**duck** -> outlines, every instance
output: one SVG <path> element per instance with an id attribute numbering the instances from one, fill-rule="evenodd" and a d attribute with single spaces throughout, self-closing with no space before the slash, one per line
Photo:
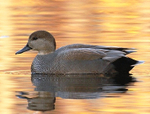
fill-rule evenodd
<path id="1" fill-rule="evenodd" d="M 52 34 L 47 31 L 43 30 L 40 30 L 33 32 L 29 37 L 27 44 L 20 50 L 15 53 L 16 54 L 20 54 L 27 51 L 32 50 L 33 50 L 38 52 L 32 63 L 31 67 L 31 71 L 32 73 L 57 74 L 104 74 L 109 73 L 107 74 L 125 73 L 129 73 L 129 72 L 133 67 L 141 62 L 128 57 L 126 55 L 133 52 L 136 52 L 136 49 L 132 48 L 128 48 L 112 46 L 102 46 L 98 45 L 82 44 L 72 44 L 65 46 L 56 49 L 56 44 L 55 39 Z"/>

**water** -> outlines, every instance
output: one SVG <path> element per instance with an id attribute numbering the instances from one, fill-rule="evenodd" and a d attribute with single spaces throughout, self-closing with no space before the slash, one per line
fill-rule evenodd
<path id="1" fill-rule="evenodd" d="M 87 0 L 88 1 L 75 0 L 71 1 L 63 0 L 51 0 L 53 1 L 45 0 L 35 0 L 37 1 L 29 0 L 23 1 L 9 0 L 1 1 L 0 2 L 0 17 L 1 15 L 0 24 L 0 78 L 0 114 L 38 114 L 42 113 L 47 114 L 51 113 L 54 114 L 80 114 L 84 113 L 89 114 L 100 114 L 98 113 L 107 114 L 146 114 L 150 113 L 150 92 L 149 90 L 150 86 L 149 79 L 150 56 L 149 52 L 150 48 L 149 44 L 150 42 L 150 0 L 137 0 L 139 1 L 132 0 L 128 1 L 124 0 L 103 0 L 101 1 L 97 0 L 93 1 Z M 56 39 L 57 48 L 69 44 L 78 43 L 113 46 L 129 47 L 133 47 L 137 49 L 137 52 L 128 56 L 138 60 L 143 60 L 146 62 L 135 67 L 131 72 L 137 81 L 125 85 L 119 86 L 113 85 L 111 81 L 107 79 L 103 80 L 99 77 L 98 79 L 92 78 L 84 78 L 78 77 L 78 79 L 82 84 L 78 87 L 77 78 L 70 78 L 54 77 L 50 77 L 51 85 L 49 92 L 41 92 L 42 89 L 46 89 L 46 85 L 38 91 L 38 86 L 34 82 L 38 81 L 40 85 L 44 81 L 33 80 L 31 81 L 30 67 L 33 59 L 37 53 L 32 51 L 19 55 L 15 55 L 15 52 L 22 48 L 26 43 L 29 35 L 36 30 L 46 30 L 52 33 Z M 49 103 L 51 107 L 51 111 L 47 111 L 43 112 L 39 111 L 34 111 L 29 108 L 27 109 L 30 100 L 21 99 L 22 96 L 28 97 L 33 99 L 38 96 L 39 99 L 44 98 L 40 101 L 45 103 L 44 99 L 49 99 Z M 75 85 L 71 85 L 67 81 L 71 81 Z M 47 107 L 43 105 L 40 105 L 40 108 Z M 77 86 L 77 88 L 70 88 Z M 97 80 L 100 82 L 94 82 Z M 93 79 L 90 83 L 88 82 Z"/>

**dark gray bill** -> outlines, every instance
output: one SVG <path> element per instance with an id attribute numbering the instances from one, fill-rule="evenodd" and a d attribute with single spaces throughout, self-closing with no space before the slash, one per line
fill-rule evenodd
<path id="1" fill-rule="evenodd" d="M 28 43 L 25 47 L 15 53 L 16 54 L 20 54 L 24 52 L 32 49 L 32 48 L 28 46 Z"/>

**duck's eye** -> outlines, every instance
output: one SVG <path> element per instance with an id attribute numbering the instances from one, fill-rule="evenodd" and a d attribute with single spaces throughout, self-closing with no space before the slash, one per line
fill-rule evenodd
<path id="1" fill-rule="evenodd" d="M 31 38 L 34 40 L 35 40 L 39 39 L 36 37 Z"/>

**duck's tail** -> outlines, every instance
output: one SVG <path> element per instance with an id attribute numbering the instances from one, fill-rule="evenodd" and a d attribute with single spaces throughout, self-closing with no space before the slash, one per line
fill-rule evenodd
<path id="1" fill-rule="evenodd" d="M 129 73 L 130 70 L 135 66 L 144 62 L 145 61 L 139 61 L 132 59 L 128 57 L 122 57 L 117 60 L 113 62 L 114 67 L 115 65 L 115 70 L 120 73 L 125 73 L 125 74 Z"/>

